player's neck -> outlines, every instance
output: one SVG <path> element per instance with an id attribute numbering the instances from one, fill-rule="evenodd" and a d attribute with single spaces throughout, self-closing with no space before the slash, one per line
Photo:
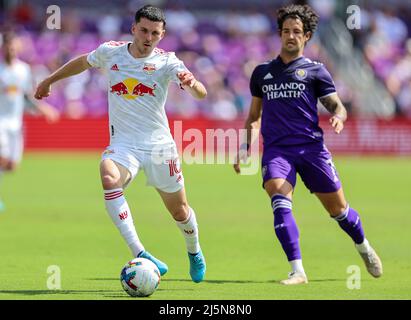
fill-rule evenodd
<path id="1" fill-rule="evenodd" d="M 131 56 L 138 59 L 147 57 L 151 55 L 152 51 L 151 51 L 147 53 L 143 53 L 139 51 L 137 46 L 133 43 L 129 44 L 127 49 Z"/>
<path id="2" fill-rule="evenodd" d="M 294 54 L 295 53 L 284 52 L 286 51 L 281 51 L 280 56 L 280 57 L 284 64 L 287 64 L 303 56 L 303 52 L 302 51 Z"/>

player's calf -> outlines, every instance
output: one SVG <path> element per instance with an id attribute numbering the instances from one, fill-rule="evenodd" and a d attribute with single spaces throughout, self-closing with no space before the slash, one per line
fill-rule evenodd
<path id="1" fill-rule="evenodd" d="M 356 244 L 360 244 L 363 243 L 365 238 L 359 214 L 355 210 L 351 208 L 347 205 L 346 209 L 339 215 L 334 218 L 338 223 L 341 228 L 349 235 Z"/>

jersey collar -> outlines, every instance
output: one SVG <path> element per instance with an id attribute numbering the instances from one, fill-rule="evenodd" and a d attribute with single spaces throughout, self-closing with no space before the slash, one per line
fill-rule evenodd
<path id="1" fill-rule="evenodd" d="M 278 64 L 279 63 L 282 66 L 288 66 L 292 64 L 296 63 L 306 58 L 303 56 L 301 56 L 293 60 L 286 64 L 283 61 L 280 56 L 279 54 L 276 60 Z"/>

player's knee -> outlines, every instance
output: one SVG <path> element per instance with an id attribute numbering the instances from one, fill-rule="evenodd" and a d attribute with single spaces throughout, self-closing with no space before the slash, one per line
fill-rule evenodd
<path id="1" fill-rule="evenodd" d="M 184 221 L 188 219 L 189 211 L 189 207 L 187 203 L 186 202 L 182 202 L 170 209 L 173 218 L 177 221 Z"/>
<path id="2" fill-rule="evenodd" d="M 340 215 L 345 211 L 346 207 L 346 205 L 338 203 L 334 204 L 331 204 L 326 206 L 325 208 L 329 214 L 332 218 L 336 217 Z"/>
<path id="3" fill-rule="evenodd" d="M 270 198 L 276 194 L 280 194 L 290 198 L 292 197 L 293 188 L 291 184 L 287 181 L 284 179 L 272 179 L 267 181 L 264 185 L 264 188 L 269 196 L 270 196 Z"/>
<path id="4" fill-rule="evenodd" d="M 5 168 L 4 166 L 5 171 L 12 172 L 16 170 L 17 168 L 17 163 L 10 161 L 6 163 Z"/>
<path id="5" fill-rule="evenodd" d="M 7 171 L 8 166 L 9 164 L 9 160 L 5 158 L 1 157 L 0 158 L 0 169 L 6 171 Z"/>
<path id="6" fill-rule="evenodd" d="M 122 187 L 120 184 L 120 178 L 110 174 L 103 174 L 101 178 L 102 185 L 104 190 L 109 190 Z"/>

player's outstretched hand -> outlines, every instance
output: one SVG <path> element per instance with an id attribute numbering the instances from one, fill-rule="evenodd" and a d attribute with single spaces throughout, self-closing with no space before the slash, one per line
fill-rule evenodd
<path id="1" fill-rule="evenodd" d="M 44 81 L 40 82 L 38 86 L 34 95 L 35 98 L 41 100 L 41 99 L 49 96 L 51 92 L 51 86 L 47 80 L 42 80 Z"/>
<path id="2" fill-rule="evenodd" d="M 241 173 L 240 162 L 245 163 L 246 163 L 249 156 L 249 153 L 247 144 L 242 144 L 244 145 L 241 145 L 238 151 L 238 153 L 235 159 L 234 165 L 233 166 L 236 173 L 239 174 Z"/>
<path id="3" fill-rule="evenodd" d="M 239 161 L 239 158 L 237 157 L 233 166 L 234 169 L 237 174 L 240 174 L 241 172 Z"/>
<path id="4" fill-rule="evenodd" d="M 44 116 L 47 122 L 53 124 L 51 123 L 56 123 L 60 118 L 60 114 L 54 107 L 43 101 L 38 104 L 38 108 L 43 116 Z"/>
<path id="5" fill-rule="evenodd" d="M 180 81 L 182 86 L 187 86 L 191 88 L 192 88 L 197 80 L 195 78 L 191 72 L 184 71 L 186 72 L 181 72 L 177 73 L 177 75 Z"/>
<path id="6" fill-rule="evenodd" d="M 337 115 L 335 115 L 331 117 L 329 121 L 331 125 L 334 129 L 335 133 L 338 134 L 342 131 L 344 127 L 344 123 L 341 118 Z"/>

